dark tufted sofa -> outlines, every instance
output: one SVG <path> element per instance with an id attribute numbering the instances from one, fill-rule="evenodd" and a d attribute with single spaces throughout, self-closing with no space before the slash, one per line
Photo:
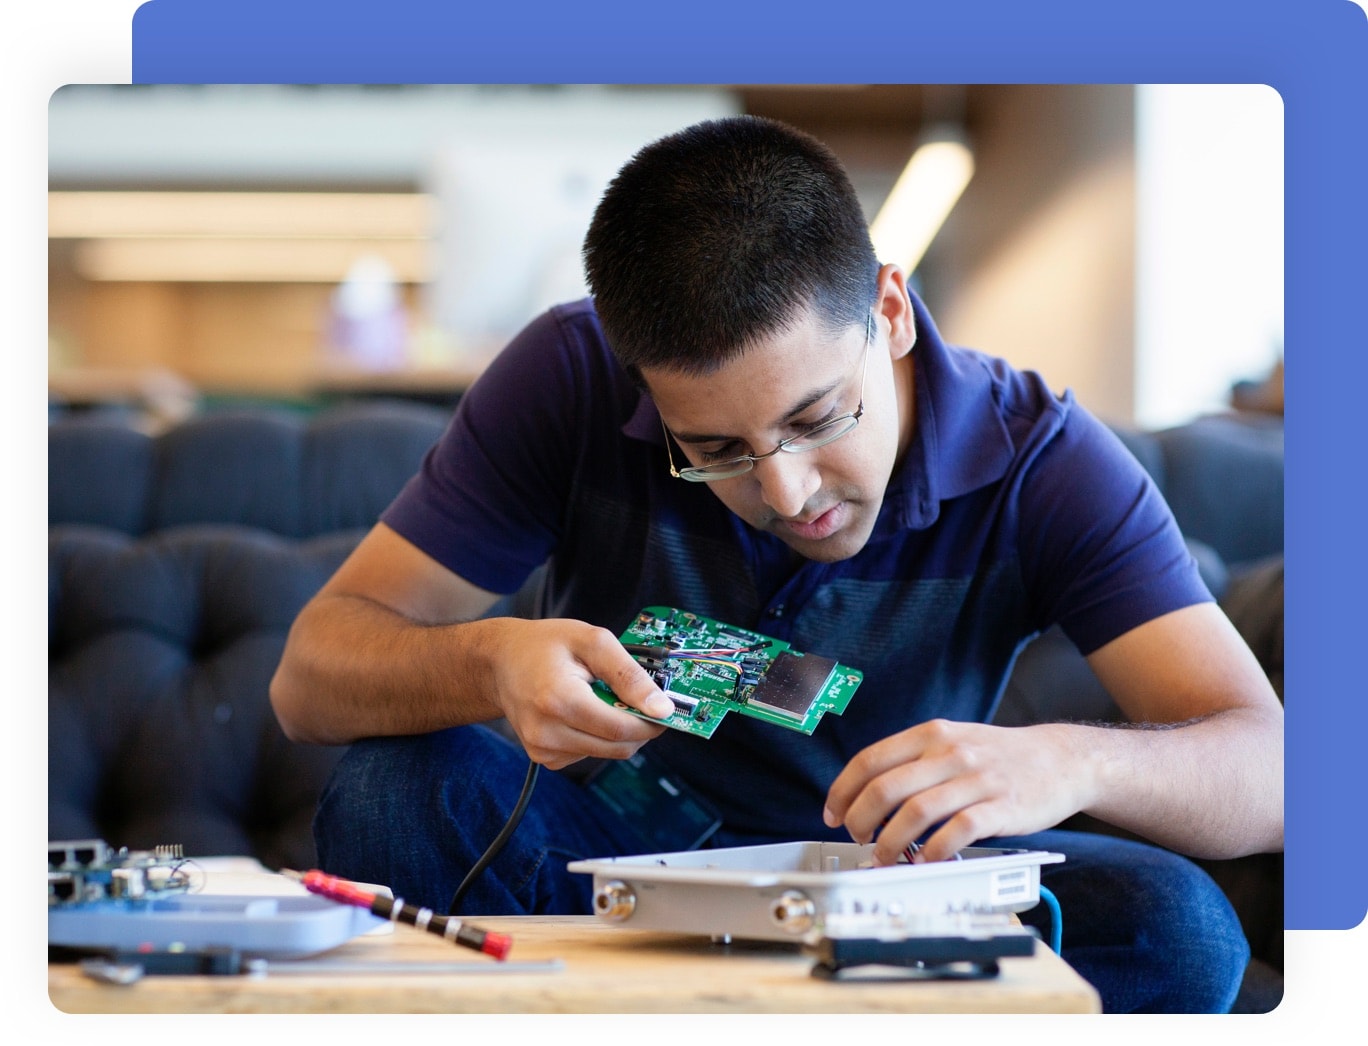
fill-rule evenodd
<path id="1" fill-rule="evenodd" d="M 262 409 L 204 413 L 154 438 L 119 420 L 77 417 L 58 420 L 49 427 L 49 839 L 99 838 L 136 849 L 179 842 L 190 855 L 251 854 L 269 866 L 312 867 L 314 860 L 310 824 L 317 796 L 340 750 L 292 744 L 283 736 L 268 702 L 268 686 L 292 620 L 411 475 L 446 423 L 447 411 L 396 402 L 334 407 L 312 416 Z"/>
<path id="2" fill-rule="evenodd" d="M 190 855 L 252 855 L 268 866 L 310 867 L 315 862 L 310 827 L 315 801 L 340 751 L 287 742 L 268 705 L 268 685 L 293 618 L 412 474 L 448 419 L 446 408 L 395 401 L 336 406 L 309 416 L 266 408 L 202 413 L 154 438 L 119 420 L 59 418 L 49 426 L 49 839 L 98 838 L 137 849 L 179 842 Z M 1263 415 L 1222 415 L 1159 432 L 1117 431 L 1164 490 L 1214 591 L 1282 694 L 1283 433 L 1281 419 Z M 1004 695 L 997 722 L 1114 719 L 1118 711 L 1063 634 L 1049 631 L 1024 650 Z M 1258 961 L 1244 1008 L 1269 1009 L 1282 995 L 1282 855 L 1257 856 L 1207 865 L 1236 904 Z M 1110 831 L 1105 825 L 1077 817 L 1069 826 Z M 526 611 L 532 602 L 520 596 L 504 606 Z"/>

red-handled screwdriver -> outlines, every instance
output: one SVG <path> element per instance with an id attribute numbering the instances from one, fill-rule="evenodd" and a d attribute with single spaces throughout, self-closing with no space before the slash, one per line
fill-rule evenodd
<path id="1" fill-rule="evenodd" d="M 399 898 L 392 898 L 370 892 L 355 883 L 315 870 L 302 873 L 289 869 L 281 869 L 280 874 L 300 883 L 311 892 L 339 902 L 367 909 L 375 915 L 398 922 L 402 922 L 453 941 L 458 944 L 489 955 L 500 961 L 505 959 L 512 945 L 511 938 L 505 934 L 478 929 L 454 917 L 438 915 L 429 909 L 406 904 Z"/>

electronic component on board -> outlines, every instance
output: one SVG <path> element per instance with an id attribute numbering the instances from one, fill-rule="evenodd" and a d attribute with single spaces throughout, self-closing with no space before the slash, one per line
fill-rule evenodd
<path id="1" fill-rule="evenodd" d="M 191 886 L 189 866 L 179 845 L 158 846 L 149 851 L 131 851 L 126 848 L 112 849 L 103 838 L 48 842 L 48 903 L 51 908 L 103 902 L 135 902 L 188 892 Z"/>
<path id="2" fill-rule="evenodd" d="M 672 607 L 646 607 L 620 637 L 625 647 L 676 706 L 670 716 L 657 722 L 703 737 L 710 737 L 726 712 L 733 711 L 811 735 L 824 713 L 841 714 L 863 678 L 862 673 L 821 655 L 801 653 L 780 640 Z M 603 700 L 634 714 L 643 714 L 618 701 L 605 683 L 593 684 Z"/>
<path id="3" fill-rule="evenodd" d="M 750 696 L 750 703 L 801 722 L 824 691 L 839 665 L 833 660 L 810 654 L 799 657 L 788 651 L 781 651 L 755 685 Z"/>

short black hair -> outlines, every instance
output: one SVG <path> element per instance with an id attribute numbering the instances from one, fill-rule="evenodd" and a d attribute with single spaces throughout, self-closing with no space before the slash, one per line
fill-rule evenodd
<path id="1" fill-rule="evenodd" d="M 607 339 L 621 363 L 635 375 L 644 367 L 661 367 L 694 374 L 711 372 L 761 339 L 784 330 L 807 308 L 833 333 L 864 319 L 876 296 L 878 265 L 863 211 L 845 169 L 826 146 L 806 133 L 766 117 L 740 116 L 701 122 L 643 147 L 615 176 L 596 209 L 583 248 L 587 278 Z"/>

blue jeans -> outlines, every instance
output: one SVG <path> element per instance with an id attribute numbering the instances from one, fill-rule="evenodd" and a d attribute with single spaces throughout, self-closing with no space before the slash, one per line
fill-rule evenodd
<path id="1" fill-rule="evenodd" d="M 1237 917 L 1223 893 L 1203 870 L 1184 858 L 1150 845 L 1097 834 L 1052 830 L 1032 835 L 983 843 L 1061 852 L 1068 858 L 1061 864 L 1041 866 L 1041 881 L 1057 898 L 1062 913 L 1062 956 L 1099 991 L 1105 1012 L 1227 1012 L 1235 999 L 1250 952 Z M 385 884 L 406 901 L 446 913 L 457 886 L 503 828 L 517 801 L 529 763 L 520 748 L 486 727 L 465 727 L 419 736 L 368 740 L 354 744 L 339 763 L 320 801 L 313 829 L 323 871 L 364 882 Z M 587 914 L 592 912 L 592 876 L 565 871 L 570 860 L 657 851 L 621 815 L 566 775 L 542 770 L 519 828 L 461 901 L 460 914 Z M 1049 939 L 1051 913 L 1043 903 L 1019 916 Z M 734 846 L 778 841 L 770 838 L 747 838 L 723 831 L 711 845 Z"/>

